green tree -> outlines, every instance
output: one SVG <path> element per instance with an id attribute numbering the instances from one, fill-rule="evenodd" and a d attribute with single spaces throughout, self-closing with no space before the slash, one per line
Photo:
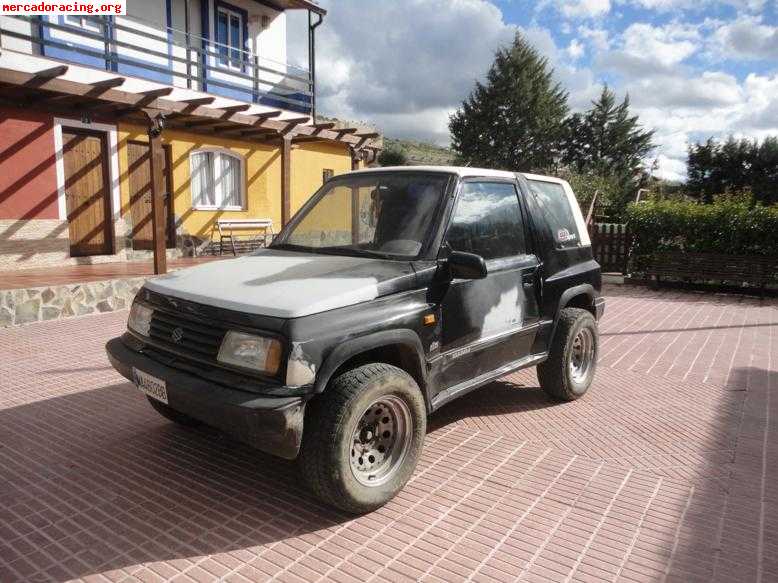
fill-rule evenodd
<path id="1" fill-rule="evenodd" d="M 404 166 L 408 165 L 408 158 L 404 150 L 397 148 L 387 148 L 380 153 L 378 157 L 378 162 L 382 167 L 391 166 Z"/>
<path id="2" fill-rule="evenodd" d="M 707 203 L 711 203 L 716 195 L 728 192 L 739 192 L 749 190 L 753 192 L 755 202 L 770 204 L 778 203 L 778 137 L 769 137 L 760 143 L 755 140 L 728 138 L 724 143 L 709 139 L 703 143 L 690 145 L 687 158 L 688 180 L 686 185 L 688 194 Z"/>
<path id="3" fill-rule="evenodd" d="M 628 203 L 633 200 L 637 189 L 641 187 L 646 178 L 645 159 L 654 147 L 653 141 L 653 131 L 642 129 L 637 116 L 630 114 L 630 103 L 628 95 L 619 103 L 614 92 L 605 85 L 598 99 L 592 102 L 591 108 L 587 112 L 571 114 L 565 121 L 565 133 L 562 157 L 562 165 L 577 176 L 577 181 L 583 184 L 596 185 L 600 193 L 598 206 L 612 218 L 617 218 L 622 215 Z"/>
<path id="4" fill-rule="evenodd" d="M 653 150 L 653 131 L 644 129 L 640 126 L 638 116 L 631 115 L 629 96 L 625 96 L 621 103 L 617 103 L 615 93 L 605 85 L 599 98 L 592 103 L 592 107 L 584 114 L 574 114 L 565 121 L 565 141 L 562 162 L 580 172 L 593 173 L 600 176 L 618 177 L 626 181 L 635 180 L 641 174 L 646 156 Z"/>
<path id="5" fill-rule="evenodd" d="M 453 148 L 462 162 L 470 165 L 518 171 L 542 171 L 553 167 L 558 161 L 565 118 L 568 112 L 567 93 L 553 79 L 553 72 L 548 63 L 518 32 L 511 46 L 498 51 L 484 83 L 478 82 L 472 93 L 451 117 L 449 125 Z"/>

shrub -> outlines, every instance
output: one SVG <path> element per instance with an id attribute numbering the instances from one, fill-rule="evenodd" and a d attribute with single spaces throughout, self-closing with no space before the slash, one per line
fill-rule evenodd
<path id="1" fill-rule="evenodd" d="M 404 150 L 400 149 L 385 149 L 378 155 L 378 164 L 383 167 L 392 166 L 404 166 L 408 165 L 408 158 Z"/>
<path id="2" fill-rule="evenodd" d="M 737 255 L 778 255 L 778 205 L 768 206 L 754 203 L 750 195 L 718 196 L 711 205 L 681 200 L 663 200 L 649 201 L 628 205 L 627 220 L 634 237 L 633 258 L 668 251 L 707 252 Z"/>

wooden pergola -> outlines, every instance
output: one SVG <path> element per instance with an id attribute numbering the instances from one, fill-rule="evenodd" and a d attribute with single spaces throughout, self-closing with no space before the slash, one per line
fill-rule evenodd
<path id="1" fill-rule="evenodd" d="M 372 161 L 381 147 L 373 142 L 380 135 L 373 132 L 361 132 L 356 128 L 337 128 L 334 123 L 310 123 L 311 117 L 281 118 L 282 111 L 276 110 L 253 114 L 244 113 L 252 106 L 244 104 L 218 108 L 211 106 L 216 98 L 208 96 L 185 100 L 169 99 L 174 87 L 164 87 L 140 93 L 128 92 L 120 89 L 127 79 L 118 75 L 99 82 L 83 83 L 61 78 L 69 69 L 63 65 L 33 73 L 28 73 L 0 67 L 0 104 L 43 109 L 62 116 L 132 123 L 147 126 L 150 148 L 154 273 L 166 273 L 164 202 L 164 154 L 162 136 L 165 129 L 177 129 L 198 134 L 236 138 L 248 142 L 278 144 L 281 148 L 281 206 L 282 224 L 287 224 L 291 213 L 291 150 L 293 144 L 317 141 L 337 142 L 348 146 L 352 160 L 352 168 L 356 168 L 360 160 Z"/>

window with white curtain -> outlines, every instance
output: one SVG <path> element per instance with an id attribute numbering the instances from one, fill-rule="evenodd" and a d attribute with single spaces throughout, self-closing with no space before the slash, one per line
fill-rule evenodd
<path id="1" fill-rule="evenodd" d="M 244 208 L 243 182 L 243 161 L 241 157 L 226 151 L 218 150 L 201 150 L 190 154 L 191 187 L 193 207 L 197 209 L 210 209 L 239 210 Z"/>

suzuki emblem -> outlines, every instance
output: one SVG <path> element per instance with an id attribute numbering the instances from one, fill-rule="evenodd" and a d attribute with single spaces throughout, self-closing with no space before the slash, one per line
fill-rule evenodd
<path id="1" fill-rule="evenodd" d="M 174 329 L 171 333 L 171 337 L 173 341 L 177 344 L 181 342 L 183 338 L 184 334 L 184 332 L 182 328 L 179 327 Z"/>

